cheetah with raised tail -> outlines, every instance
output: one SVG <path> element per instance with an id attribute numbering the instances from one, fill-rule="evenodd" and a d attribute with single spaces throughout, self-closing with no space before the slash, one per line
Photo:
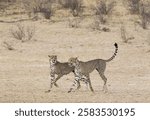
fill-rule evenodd
<path id="1" fill-rule="evenodd" d="M 107 92 L 107 87 L 106 82 L 107 84 L 107 79 L 104 74 L 106 67 L 106 63 L 112 61 L 115 57 L 118 51 L 118 44 L 116 43 L 113 45 L 115 46 L 115 50 L 114 54 L 110 58 L 106 60 L 100 59 L 91 60 L 86 62 L 79 61 L 78 58 L 70 58 L 68 61 L 70 67 L 75 67 L 75 71 L 76 77 L 75 75 L 75 80 L 72 86 L 68 92 L 71 92 L 73 89 L 75 85 L 76 84 L 80 81 L 84 81 L 85 83 L 89 85 L 90 89 L 93 92 L 94 91 L 91 84 L 90 75 L 88 75 L 96 69 L 98 72 L 100 76 L 104 82 L 103 89 L 104 92 Z"/>

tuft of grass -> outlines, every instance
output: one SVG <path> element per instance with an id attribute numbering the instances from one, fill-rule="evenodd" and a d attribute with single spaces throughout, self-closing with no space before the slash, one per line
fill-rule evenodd
<path id="1" fill-rule="evenodd" d="M 19 24 L 17 24 L 15 29 L 11 29 L 10 32 L 12 37 L 18 40 L 24 41 L 23 40 L 25 37 L 25 29 L 23 25 Z"/>
<path id="2" fill-rule="evenodd" d="M 139 14 L 140 12 L 140 4 L 141 0 L 127 0 L 128 8 L 131 14 Z"/>
<path id="3" fill-rule="evenodd" d="M 23 5 L 29 16 L 30 17 L 32 13 L 35 15 L 38 13 L 42 13 L 44 15 L 45 19 L 50 19 L 53 14 L 53 12 L 54 12 L 52 8 L 53 0 L 24 0 L 23 3 Z"/>
<path id="4" fill-rule="evenodd" d="M 141 24 L 143 29 L 147 29 L 148 25 L 148 24 L 150 21 L 150 2 L 147 4 L 141 3 L 140 7 L 140 11 L 139 15 L 141 20 Z"/>
<path id="5" fill-rule="evenodd" d="M 78 17 L 74 17 L 76 18 L 69 18 L 68 20 L 68 24 L 70 28 L 79 28 L 80 26 L 80 24 L 82 20 L 82 18 Z"/>
<path id="6" fill-rule="evenodd" d="M 103 24 L 106 23 L 107 20 L 106 19 L 107 17 L 106 16 L 110 15 L 112 12 L 116 4 L 116 2 L 114 1 L 100 0 L 97 2 L 97 4 L 95 8 L 94 8 L 96 12 L 95 13 L 98 17 L 99 21 Z"/>
<path id="7" fill-rule="evenodd" d="M 129 41 L 135 39 L 135 37 L 130 35 L 129 37 L 129 34 L 127 34 L 126 28 L 124 24 L 125 23 L 121 23 L 120 31 L 121 37 L 123 41 L 123 43 L 132 43 Z"/>
<path id="8" fill-rule="evenodd" d="M 59 2 L 58 0 L 59 4 L 65 8 L 66 8 L 70 9 L 73 16 L 75 17 L 80 15 L 83 11 L 83 0 L 59 0 Z"/>
<path id="9" fill-rule="evenodd" d="M 122 24 L 120 28 L 120 31 L 121 37 L 124 43 L 128 43 L 128 39 L 127 39 L 125 26 Z"/>
<path id="10" fill-rule="evenodd" d="M 150 21 L 150 2 L 149 1 L 145 2 L 141 0 L 127 0 L 128 7 L 131 14 L 137 14 L 140 18 L 141 23 L 140 23 L 143 29 L 147 29 L 148 25 L 148 24 Z"/>
<path id="11" fill-rule="evenodd" d="M 22 41 L 20 42 L 25 42 L 31 40 L 33 37 L 35 33 L 35 27 L 33 26 L 26 26 L 22 24 L 18 24 L 14 27 L 16 28 L 11 28 L 10 33 L 12 37 L 16 39 Z"/>

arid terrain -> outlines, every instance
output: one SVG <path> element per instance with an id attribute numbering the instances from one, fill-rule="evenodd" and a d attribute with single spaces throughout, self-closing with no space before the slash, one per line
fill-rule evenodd
<path id="1" fill-rule="evenodd" d="M 69 26 L 70 22 L 68 19 L 73 18 L 72 16 L 64 13 L 64 11 L 59 11 L 49 20 L 44 19 L 32 20 L 26 18 L 28 18 L 26 14 L 22 14 L 0 15 L 0 102 L 5 103 L 14 103 L 19 102 L 24 103 L 32 103 L 36 102 L 49 103 L 64 102 L 62 103 L 75 102 L 80 102 L 84 103 L 91 102 L 98 102 L 102 103 L 109 102 L 113 102 L 118 103 L 123 102 L 127 103 L 138 102 L 150 102 L 150 25 L 147 29 L 143 29 L 140 25 L 134 23 L 134 19 L 139 20 L 137 16 L 130 14 L 123 4 L 118 2 L 108 22 L 103 26 L 111 29 L 108 32 L 92 29 L 91 26 L 94 20 L 92 15 L 83 15 L 78 26 L 79 27 Z M 75 92 L 67 93 L 73 82 L 74 78 L 73 72 L 66 76 L 63 76 L 58 82 L 59 88 L 54 87 L 50 93 L 45 93 L 45 91 L 49 89 L 50 80 L 49 75 L 50 70 L 49 65 L 48 55 L 57 55 L 60 62 L 66 62 L 71 57 L 78 57 L 82 61 L 86 61 L 99 58 L 104 59 L 110 58 L 113 54 L 115 49 L 114 42 L 118 43 L 119 48 L 118 53 L 115 59 L 107 64 L 107 66 L 105 74 L 108 80 L 108 93 L 102 92 L 103 82 L 98 73 L 95 70 L 90 76 L 93 88 L 96 91 L 93 93 L 88 89 L 85 84 L 81 82 L 81 89 Z M 11 31 L 18 23 L 27 26 L 35 27 L 35 32 L 34 36 L 31 40 L 23 42 L 12 37 Z M 123 22 L 126 30 L 126 37 L 131 39 L 126 43 L 122 41 L 120 27 Z M 87 0 L 86 5 L 93 4 L 91 3 Z M 23 19 L 22 23 L 17 21 Z M 8 49 L 11 46 L 13 50 Z"/>

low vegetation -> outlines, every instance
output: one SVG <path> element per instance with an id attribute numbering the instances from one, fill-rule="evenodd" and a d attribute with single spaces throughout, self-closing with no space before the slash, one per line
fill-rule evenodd
<path id="1" fill-rule="evenodd" d="M 13 38 L 17 40 L 21 40 L 19 41 L 24 42 L 32 40 L 33 37 L 35 33 L 35 27 L 33 26 L 26 26 L 22 24 L 18 24 L 13 28 L 11 28 L 10 33 Z"/>
<path id="2" fill-rule="evenodd" d="M 114 1 L 100 0 L 97 2 L 97 6 L 95 8 L 96 13 L 97 17 L 102 24 L 106 23 L 107 19 L 106 19 L 112 12 L 115 6 L 115 3 L 117 2 Z"/>
<path id="3" fill-rule="evenodd" d="M 147 29 L 148 25 L 148 24 L 150 21 L 150 1 L 136 0 L 127 0 L 127 4 L 130 12 L 131 14 L 135 14 L 138 15 L 141 21 L 141 23 L 140 23 L 143 29 Z"/>
<path id="4" fill-rule="evenodd" d="M 70 9 L 73 16 L 75 17 L 80 15 L 83 11 L 83 1 L 81 0 L 59 0 L 59 4 L 63 6 L 65 8 L 66 8 Z"/>
<path id="5" fill-rule="evenodd" d="M 127 0 L 127 5 L 129 10 L 131 14 L 139 14 L 140 12 L 140 1 L 142 0 Z"/>
<path id="6" fill-rule="evenodd" d="M 37 13 L 42 13 L 45 19 L 50 19 L 53 14 L 52 5 L 53 1 L 51 0 L 24 0 L 23 3 L 23 5 L 29 16 L 30 18 L 31 16 L 31 14 L 37 15 Z"/>

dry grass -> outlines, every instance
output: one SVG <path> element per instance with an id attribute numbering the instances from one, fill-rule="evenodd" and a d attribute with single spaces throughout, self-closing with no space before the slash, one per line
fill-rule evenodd
<path id="1" fill-rule="evenodd" d="M 69 8 L 70 9 L 73 16 L 75 17 L 80 15 L 83 11 L 82 7 L 83 3 L 83 0 L 59 0 L 59 4 L 60 4 L 65 8 Z"/>
<path id="2" fill-rule="evenodd" d="M 139 14 L 140 10 L 140 1 L 142 0 L 127 0 L 128 8 L 131 14 Z"/>
<path id="3" fill-rule="evenodd" d="M 132 14 L 136 14 L 140 17 L 141 23 L 141 25 L 143 29 L 147 29 L 148 25 L 148 24 L 150 21 L 150 1 L 135 0 L 127 0 L 127 4 L 130 12 Z"/>
<path id="4" fill-rule="evenodd" d="M 146 4 L 142 3 L 141 3 L 140 7 L 140 11 L 139 15 L 141 19 L 141 24 L 143 29 L 147 29 L 148 25 L 148 24 L 150 21 L 150 2 Z"/>
<path id="5" fill-rule="evenodd" d="M 22 42 L 28 41 L 32 39 L 35 33 L 35 26 L 26 26 L 22 24 L 18 24 L 14 27 L 16 28 L 11 28 L 10 33 L 12 37 L 16 39 L 21 41 Z"/>
<path id="6" fill-rule="evenodd" d="M 106 21 L 106 16 L 110 15 L 112 12 L 115 6 L 115 3 L 117 2 L 113 1 L 99 0 L 97 3 L 96 8 L 95 6 L 96 15 L 97 15 L 99 19 L 102 24 L 106 23 L 107 19 Z"/>
<path id="7" fill-rule="evenodd" d="M 126 29 L 124 25 L 122 23 L 120 29 L 121 37 L 124 43 L 128 43 L 128 40 L 126 34 Z"/>
<path id="8" fill-rule="evenodd" d="M 94 22 L 90 25 L 90 29 L 91 28 L 94 30 L 105 32 L 110 32 L 110 28 L 106 27 L 106 25 L 102 25 L 99 19 L 99 18 L 96 17 L 94 20 Z"/>
<path id="9" fill-rule="evenodd" d="M 72 28 L 79 28 L 80 26 L 80 24 L 82 20 L 82 18 L 78 17 L 72 17 L 74 18 L 69 18 L 68 21 L 68 26 Z"/>
<path id="10" fill-rule="evenodd" d="M 25 35 L 25 29 L 23 25 L 21 24 L 17 24 L 15 29 L 12 28 L 10 31 L 12 37 L 18 40 L 24 41 Z"/>
<path id="11" fill-rule="evenodd" d="M 42 13 L 46 19 L 50 19 L 53 14 L 52 5 L 53 2 L 50 0 L 31 0 L 33 1 L 29 0 L 24 0 L 23 3 L 24 7 L 27 12 L 29 16 L 30 17 L 32 13 L 35 15 L 38 13 Z"/>

